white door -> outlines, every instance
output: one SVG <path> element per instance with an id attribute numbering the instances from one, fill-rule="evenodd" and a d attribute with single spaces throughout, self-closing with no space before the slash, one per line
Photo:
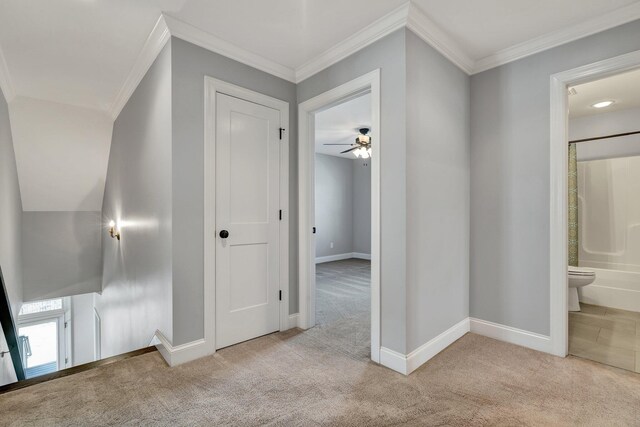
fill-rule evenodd
<path id="1" fill-rule="evenodd" d="M 216 302 L 216 348 L 221 348 L 279 330 L 279 147 L 280 111 L 219 93 L 216 96 Z"/>

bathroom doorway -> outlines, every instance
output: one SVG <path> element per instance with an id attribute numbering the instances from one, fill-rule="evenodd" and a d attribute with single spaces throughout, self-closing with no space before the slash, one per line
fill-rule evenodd
<path id="1" fill-rule="evenodd" d="M 567 354 L 635 372 L 640 373 L 640 196 L 640 125 L 637 118 L 640 114 L 640 69 L 630 67 L 617 73 L 568 84 L 566 90 L 568 113 L 567 128 L 568 142 L 564 148 L 567 154 L 566 177 L 566 217 L 567 303 Z"/>

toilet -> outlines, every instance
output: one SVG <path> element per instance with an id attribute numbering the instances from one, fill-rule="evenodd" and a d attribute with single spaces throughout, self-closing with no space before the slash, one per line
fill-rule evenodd
<path id="1" fill-rule="evenodd" d="M 569 311 L 580 311 L 580 307 L 578 293 L 578 288 L 588 285 L 594 282 L 596 276 L 594 271 L 586 268 L 580 267 L 568 266 L 568 285 L 569 289 L 568 302 L 568 307 Z"/>

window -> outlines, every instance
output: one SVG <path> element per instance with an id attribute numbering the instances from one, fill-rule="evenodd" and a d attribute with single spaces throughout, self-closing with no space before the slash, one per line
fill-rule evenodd
<path id="1" fill-rule="evenodd" d="M 23 304 L 19 313 L 19 315 L 24 315 L 56 310 L 62 310 L 63 306 L 63 301 L 61 297 L 57 299 L 45 300 L 41 301 L 26 303 Z"/>
<path id="2" fill-rule="evenodd" d="M 69 358 L 66 343 L 72 344 L 67 336 L 70 332 L 65 316 L 70 313 L 70 303 L 69 298 L 57 298 L 46 300 L 24 303 L 20 309 L 17 324 L 21 357 L 26 377 L 31 378 L 66 368 Z"/>

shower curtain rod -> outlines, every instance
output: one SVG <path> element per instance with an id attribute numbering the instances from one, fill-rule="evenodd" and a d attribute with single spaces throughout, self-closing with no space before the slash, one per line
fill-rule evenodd
<path id="1" fill-rule="evenodd" d="M 607 139 L 611 138 L 628 136 L 638 134 L 640 134 L 640 131 L 635 131 L 633 132 L 629 132 L 617 134 L 589 138 L 570 141 L 569 140 L 569 144 L 585 142 L 598 140 Z"/>

